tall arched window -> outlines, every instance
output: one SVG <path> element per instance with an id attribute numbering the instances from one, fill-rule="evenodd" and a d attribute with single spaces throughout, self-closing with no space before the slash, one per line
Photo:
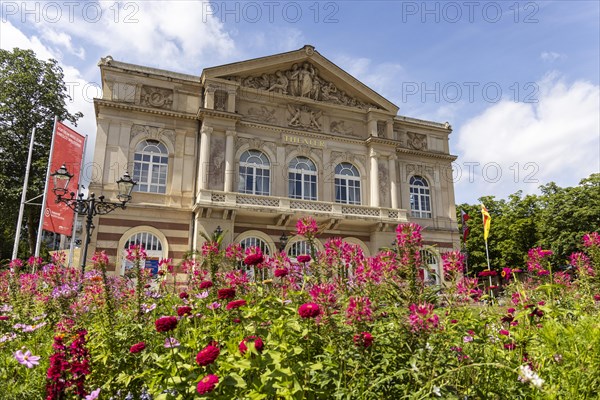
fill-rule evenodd
<path id="1" fill-rule="evenodd" d="M 349 163 L 344 163 L 336 165 L 334 181 L 335 189 L 335 198 L 337 203 L 352 204 L 361 204 L 360 175 L 356 167 Z"/>
<path id="2" fill-rule="evenodd" d="M 168 166 L 168 151 L 165 145 L 156 140 L 148 139 L 138 143 L 135 151 L 134 158 L 133 180 L 137 182 L 134 190 L 140 192 L 159 193 L 166 194 L 166 185 Z"/>
<path id="3" fill-rule="evenodd" d="M 287 256 L 293 259 L 297 258 L 297 256 L 302 255 L 310 255 L 311 251 L 309 242 L 308 241 L 302 240 L 298 240 L 300 241 L 296 241 L 289 245 L 288 252 Z"/>
<path id="4" fill-rule="evenodd" d="M 411 216 L 418 218 L 432 218 L 430 195 L 430 190 L 426 179 L 420 176 L 413 176 L 410 180 L 410 194 Z"/>
<path id="5" fill-rule="evenodd" d="M 257 150 L 248 150 L 243 153 L 240 158 L 238 191 L 241 193 L 246 193 L 260 195 L 270 195 L 270 162 L 265 154 Z"/>
<path id="6" fill-rule="evenodd" d="M 161 258 L 164 258 L 163 249 L 163 245 L 159 238 L 149 232 L 138 232 L 130 237 L 125 243 L 124 248 L 124 256 L 131 245 L 141 245 L 145 250 L 147 255 L 146 259 L 142 261 L 145 267 L 152 270 L 153 275 L 158 272 L 158 263 Z M 124 257 L 122 263 L 122 269 L 121 273 L 124 273 L 128 269 L 132 268 L 133 264 Z"/>
<path id="7" fill-rule="evenodd" d="M 317 200 L 317 170 L 315 165 L 311 160 L 306 157 L 296 157 L 289 163 L 289 197 L 293 198 L 309 200 Z"/>

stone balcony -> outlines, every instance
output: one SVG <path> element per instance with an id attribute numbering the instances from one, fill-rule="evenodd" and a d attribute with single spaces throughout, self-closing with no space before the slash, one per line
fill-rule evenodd
<path id="1" fill-rule="evenodd" d="M 295 199 L 284 197 L 252 195 L 234 192 L 227 192 L 208 190 L 201 190 L 194 209 L 233 210 L 238 215 L 262 213 L 278 214 L 282 216 L 290 216 L 296 214 L 309 214 L 317 218 L 325 218 L 339 221 L 348 220 L 355 220 L 359 223 L 380 223 L 396 225 L 409 220 L 407 210 L 344 204 L 330 202 Z"/>

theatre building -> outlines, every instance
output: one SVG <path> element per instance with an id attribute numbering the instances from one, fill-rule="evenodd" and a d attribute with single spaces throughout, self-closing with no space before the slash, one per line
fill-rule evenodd
<path id="1" fill-rule="evenodd" d="M 290 257 L 306 253 L 306 243 L 294 234 L 296 221 L 303 216 L 314 216 L 322 231 L 319 246 L 332 236 L 361 246 L 366 255 L 373 255 L 382 247 L 392 245 L 398 223 L 414 222 L 423 226 L 426 262 L 439 271 L 440 253 L 459 247 L 459 238 L 456 221 L 451 164 L 456 157 L 449 153 L 450 124 L 420 120 L 400 115 L 398 107 L 350 75 L 308 45 L 298 50 L 204 69 L 199 77 L 116 61 L 109 56 L 100 60 L 103 97 L 95 100 L 97 127 L 94 161 L 95 173 L 89 190 L 116 199 L 116 181 L 127 169 L 137 183 L 128 209 L 96 217 L 89 255 L 95 250 L 106 250 L 118 274 L 124 267 L 123 250 L 131 243 L 144 243 L 150 261 L 169 257 L 178 263 L 188 252 L 200 248 L 204 235 L 211 235 L 219 226 L 225 233 L 224 244 L 235 242 L 245 246 L 260 246 L 266 254 L 284 247 Z"/>

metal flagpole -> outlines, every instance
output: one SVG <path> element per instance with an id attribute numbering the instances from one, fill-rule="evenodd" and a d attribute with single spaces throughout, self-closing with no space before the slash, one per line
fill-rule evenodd
<path id="1" fill-rule="evenodd" d="M 73 259 L 74 248 L 75 242 L 75 237 L 78 218 L 79 213 L 75 213 L 70 244 L 70 248 L 68 261 L 67 265 L 71 266 Z M 86 134 L 84 141 L 84 145 L 83 154 L 80 166 L 79 182 L 77 192 L 77 199 L 79 196 L 81 185 L 83 172 L 83 168 L 86 150 L 87 146 L 87 141 L 88 137 Z"/>
<path id="2" fill-rule="evenodd" d="M 15 236 L 15 239 L 12 256 L 12 259 L 16 259 L 18 255 L 18 246 L 19 248 L 21 230 L 25 204 L 26 198 L 26 194 L 28 186 L 28 182 L 31 164 L 32 155 L 35 133 L 36 129 L 35 126 L 32 130 L 28 155 L 23 186 L 18 218 Z"/>
<path id="3" fill-rule="evenodd" d="M 54 125 L 52 135 L 50 150 L 46 177 L 42 202 L 39 225 L 37 235 L 36 245 L 35 252 L 35 257 L 39 257 L 42 237 L 43 224 L 45 213 L 49 180 L 51 171 L 52 155 L 53 157 L 54 139 L 57 125 L 58 117 L 59 116 L 55 116 L 54 121 Z"/>

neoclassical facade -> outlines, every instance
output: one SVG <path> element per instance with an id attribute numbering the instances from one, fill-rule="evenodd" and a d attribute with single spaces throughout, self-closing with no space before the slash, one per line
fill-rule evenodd
<path id="1" fill-rule="evenodd" d="M 143 243 L 152 259 L 171 257 L 178 262 L 189 252 L 202 246 L 203 234 L 209 235 L 219 226 L 225 233 L 225 243 L 237 242 L 245 246 L 259 245 L 268 254 L 281 248 L 280 237 L 284 234 L 290 238 L 284 249 L 292 256 L 306 252 L 306 243 L 294 235 L 296 221 L 303 216 L 314 216 L 322 230 L 321 243 L 330 237 L 338 237 L 361 246 L 368 256 L 394 241 L 396 224 L 409 221 L 421 224 L 428 251 L 425 258 L 435 269 L 439 264 L 439 253 L 458 247 L 459 238 L 456 221 L 451 164 L 456 157 L 449 153 L 450 125 L 398 115 L 398 107 L 354 78 L 307 45 L 298 50 L 205 69 L 199 77 L 120 62 L 107 57 L 99 61 L 104 97 L 95 100 L 97 126 L 92 191 L 114 198 L 116 194 L 116 180 L 128 169 L 137 183 L 130 206 L 108 215 L 97 217 L 90 250 L 105 250 L 119 272 L 123 265 L 123 250 L 130 242 Z"/>

